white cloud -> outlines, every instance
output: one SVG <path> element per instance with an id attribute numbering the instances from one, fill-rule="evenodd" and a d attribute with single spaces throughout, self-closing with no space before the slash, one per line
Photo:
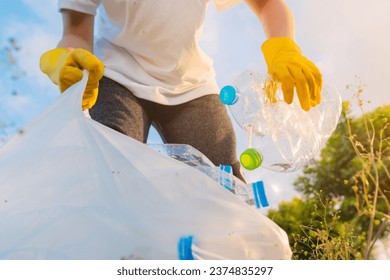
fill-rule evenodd
<path id="1" fill-rule="evenodd" d="M 387 67 L 390 63 L 390 37 L 385 35 L 390 29 L 390 19 L 387 14 L 390 9 L 390 1 L 380 0 L 371 3 L 361 0 L 344 0 L 312 1 L 306 0 L 295 6 L 296 18 L 297 39 L 305 52 L 316 62 L 323 72 L 325 79 L 336 85 L 343 94 L 345 99 L 351 99 L 352 94 L 344 89 L 346 84 L 356 84 L 360 81 L 354 79 L 356 74 L 367 87 L 365 88 L 363 98 L 372 101 L 372 105 L 364 105 L 369 110 L 384 104 L 390 104 L 390 96 L 387 84 L 390 79 L 390 72 Z"/>
<path id="2" fill-rule="evenodd" d="M 39 58 L 44 52 L 56 46 L 61 37 L 62 31 L 62 22 L 60 14 L 57 10 L 57 1 L 37 0 L 23 0 L 23 2 L 34 16 L 28 17 L 23 21 L 15 18 L 10 20 L 8 25 L 1 29 L 3 36 L 16 38 L 21 47 L 21 51 L 17 53 L 20 66 L 26 71 L 28 79 L 34 80 L 34 83 L 40 86 L 47 86 L 47 78 L 42 73 L 39 68 Z"/>
<path id="3" fill-rule="evenodd" d="M 9 18 L 7 25 L 2 27 L 1 30 L 3 37 L 7 38 L 11 37 L 16 39 L 18 44 L 22 49 L 16 53 L 19 65 L 27 74 L 27 78 L 32 80 L 40 86 L 47 85 L 47 78 L 40 72 L 39 65 L 39 58 L 44 52 L 56 46 L 61 37 L 62 33 L 61 27 L 62 23 L 61 17 L 57 10 L 57 1 L 51 0 L 22 0 L 23 4 L 26 5 L 27 12 L 32 15 L 22 19 L 16 14 Z"/>
<path id="4" fill-rule="evenodd" d="M 217 79 L 221 86 L 229 81 L 247 68 L 253 68 L 266 70 L 260 49 L 260 45 L 264 38 L 264 34 L 257 18 L 245 4 L 241 4 L 222 12 L 217 12 L 214 6 L 210 5 L 206 18 L 203 36 L 202 35 L 201 45 L 214 61 L 214 64 L 217 75 Z"/>
<path id="5" fill-rule="evenodd" d="M 39 64 L 40 56 L 46 51 L 56 46 L 60 38 L 60 34 L 49 33 L 45 31 L 44 26 L 34 23 L 26 25 L 26 24 L 19 22 L 14 22 L 4 29 L 4 33 L 11 37 L 16 37 L 19 45 L 21 46 L 21 50 L 17 54 L 17 58 L 21 68 L 28 74 L 26 78 L 34 79 L 34 82 L 40 85 L 47 85 L 47 77 L 40 71 Z"/>
<path id="6" fill-rule="evenodd" d="M 58 0 L 23 0 L 23 2 L 31 11 L 32 12 L 45 23 L 45 29 L 49 29 L 53 27 L 55 28 L 62 22 L 59 22 L 59 13 L 57 7 Z"/>
<path id="7" fill-rule="evenodd" d="M 25 109 L 31 102 L 31 98 L 27 96 L 19 95 L 21 96 L 15 96 L 6 95 L 2 96 L 2 105 L 5 110 L 1 112 L 5 115 L 23 114 Z"/>

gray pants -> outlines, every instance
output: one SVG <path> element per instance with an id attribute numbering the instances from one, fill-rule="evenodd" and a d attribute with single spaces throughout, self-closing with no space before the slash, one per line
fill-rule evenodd
<path id="1" fill-rule="evenodd" d="M 229 117 L 226 108 L 219 100 L 218 95 L 214 94 L 204 96 L 180 105 L 170 106 L 160 104 L 138 98 L 130 91 L 116 82 L 104 76 L 99 83 L 99 94 L 96 104 L 90 109 L 89 113 L 93 119 L 113 129 L 131 137 L 141 142 L 146 143 L 151 124 L 156 128 L 164 143 L 185 144 L 189 144 L 200 151 L 216 165 L 222 164 L 232 166 L 234 175 L 244 181 L 245 181 L 240 171 L 240 164 L 237 159 L 236 154 L 236 137 Z"/>

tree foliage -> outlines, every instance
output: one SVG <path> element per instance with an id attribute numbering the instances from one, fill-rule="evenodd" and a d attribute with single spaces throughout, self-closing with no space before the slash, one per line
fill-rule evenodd
<path id="1" fill-rule="evenodd" d="M 322 151 L 320 159 L 311 163 L 305 167 L 303 171 L 304 175 L 300 177 L 294 184 L 297 190 L 308 196 L 321 190 L 321 198 L 324 199 L 330 197 L 347 197 L 354 196 L 353 186 L 355 185 L 355 180 L 353 179 L 364 163 L 360 160 L 350 139 L 351 135 L 358 146 L 362 152 L 370 153 L 371 137 L 367 137 L 363 119 L 365 118 L 372 121 L 372 130 L 376 135 L 372 142 L 373 146 L 373 156 L 378 156 L 379 152 L 385 168 L 390 169 L 390 146 L 389 148 L 390 127 L 388 123 L 390 119 L 390 106 L 386 106 L 378 109 L 359 118 L 349 120 L 353 135 L 349 134 L 347 115 L 347 104 L 344 104 L 343 112 L 339 123 L 334 133 L 330 138 L 327 145 Z M 384 168 L 380 169 L 380 180 L 389 198 L 389 193 L 390 181 Z M 379 137 L 380 133 L 384 136 Z"/>
<path id="2" fill-rule="evenodd" d="M 290 202 L 284 202 L 280 204 L 278 210 L 270 210 L 268 216 L 284 229 L 288 234 L 291 247 L 293 251 L 293 259 L 311 259 L 320 260 L 337 259 L 341 260 L 358 259 L 362 259 L 363 255 L 360 250 L 355 249 L 364 246 L 366 237 L 364 231 L 357 235 L 353 223 L 347 222 L 340 222 L 340 214 L 337 201 L 333 199 L 329 199 L 326 201 L 321 201 L 318 195 L 311 197 L 299 198 L 295 198 Z"/>

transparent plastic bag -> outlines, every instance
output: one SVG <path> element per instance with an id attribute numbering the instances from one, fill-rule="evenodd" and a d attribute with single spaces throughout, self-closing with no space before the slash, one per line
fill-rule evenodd
<path id="1" fill-rule="evenodd" d="M 23 128 L 0 149 L 0 259 L 189 259 L 189 254 L 182 254 L 182 247 L 196 259 L 289 259 L 291 255 L 287 235 L 279 226 L 218 184 L 208 176 L 186 164 L 161 154 L 145 145 L 100 124 L 85 116 L 81 110 L 81 100 L 88 76 L 86 72 L 83 80 L 71 87 L 43 112 Z M 192 243 L 184 242 L 187 236 L 191 236 Z"/>
<path id="2" fill-rule="evenodd" d="M 268 75 L 250 70 L 246 70 L 235 79 L 232 84 L 221 89 L 221 101 L 228 105 L 233 117 L 248 134 L 248 150 L 244 151 L 240 158 L 243 166 L 249 170 L 253 170 L 261 166 L 267 169 L 280 172 L 290 172 L 298 169 L 319 154 L 336 127 L 341 113 L 341 96 L 335 88 L 326 83 L 323 84 L 321 103 L 305 112 L 301 107 L 297 96 L 295 95 L 292 104 L 287 104 L 284 100 L 280 84 L 272 80 Z M 267 95 L 267 87 L 272 87 L 276 89 L 274 100 Z M 234 101 L 229 103 L 229 99 Z"/>

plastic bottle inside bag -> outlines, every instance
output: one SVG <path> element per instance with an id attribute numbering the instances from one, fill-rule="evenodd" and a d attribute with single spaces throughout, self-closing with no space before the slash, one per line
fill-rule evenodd
<path id="1" fill-rule="evenodd" d="M 243 167 L 249 170 L 253 170 L 261 166 L 274 171 L 283 172 L 289 172 L 297 170 L 320 153 L 321 149 L 325 146 L 327 140 L 335 129 L 341 112 L 341 96 L 335 88 L 325 83 L 322 88 L 321 103 L 305 112 L 301 107 L 297 95 L 295 94 L 292 104 L 288 104 L 284 101 L 280 83 L 274 81 L 266 74 L 262 74 L 251 70 L 247 70 L 242 73 L 229 85 L 222 88 L 220 94 L 221 101 L 228 106 L 234 118 L 238 123 L 248 134 L 249 138 L 248 149 L 241 154 L 240 161 Z"/>
<path id="2" fill-rule="evenodd" d="M 232 166 L 224 165 L 216 166 L 203 154 L 192 146 L 183 144 L 149 144 L 149 147 L 161 153 L 195 168 L 207 175 L 221 186 L 230 191 L 243 201 L 258 208 L 269 206 L 265 193 L 263 182 L 261 181 L 249 184 L 246 184 L 232 174 Z"/>
<path id="3" fill-rule="evenodd" d="M 202 167 L 200 166 L 209 167 L 216 167 L 205 155 L 203 155 L 200 151 L 193 147 L 189 145 L 183 144 L 148 144 L 149 147 L 163 154 L 182 162 L 188 165 L 195 167 Z"/>

